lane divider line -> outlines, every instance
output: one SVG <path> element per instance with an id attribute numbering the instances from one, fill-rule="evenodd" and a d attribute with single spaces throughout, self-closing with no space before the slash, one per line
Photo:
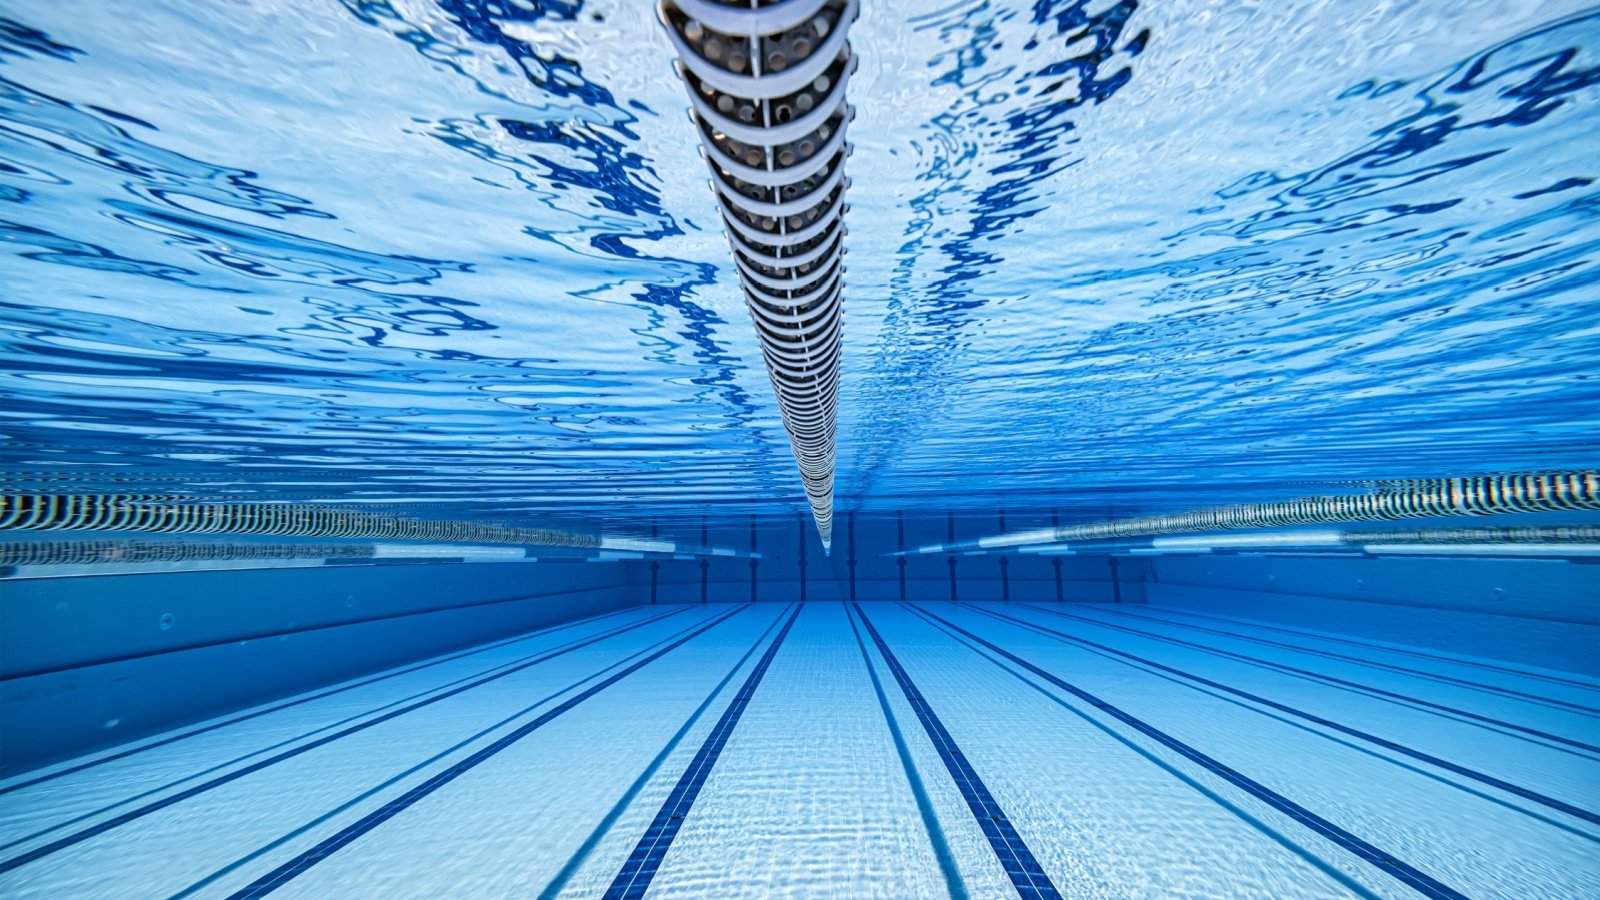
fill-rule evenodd
<path id="1" fill-rule="evenodd" d="M 606 900 L 630 900 L 643 897 L 711 772 L 775 657 L 803 609 L 804 603 L 797 605 L 710 733 L 605 893 Z"/>
<path id="2" fill-rule="evenodd" d="M 0 874 L 10 871 L 223 785 L 342 738 L 555 658 L 642 626 L 647 622 L 640 622 L 543 654 L 527 662 L 400 708 L 258 761 L 113 817 L 102 822 L 0 862 Z"/>
<path id="3" fill-rule="evenodd" d="M 1262 784 L 1097 696 L 927 610 L 919 610 L 924 614 L 1027 670 L 1203 768 L 1289 817 L 1314 832 L 1342 847 L 1381 871 L 1427 897 L 1437 900 L 1467 900 L 1465 895 Z"/>
<path id="4" fill-rule="evenodd" d="M 140 753 L 261 716 L 434 666 L 523 641 L 612 617 L 638 609 L 631 607 L 518 635 L 514 637 L 443 656 L 402 668 L 258 709 L 216 722 L 59 769 L 0 786 L 0 796 L 83 771 L 107 763 L 127 758 Z"/>
<path id="5" fill-rule="evenodd" d="M 959 645 L 969 649 L 1021 684 L 1080 719 L 1086 724 L 1218 806 L 1339 884 L 1352 896 L 1368 900 L 1380 900 L 1379 896 L 1345 871 L 1335 866 L 1305 844 L 1242 806 L 1247 798 L 1229 799 L 1217 791 L 1230 791 L 1229 785 L 1219 784 L 1215 789 L 1202 782 L 1200 774 L 1185 770 L 1183 759 L 1169 760 L 1159 747 L 1149 747 L 1137 737 L 1088 712 L 1086 707 L 1062 696 L 1059 690 L 927 617 L 924 611 L 906 605 L 912 613 Z"/>
<path id="6" fill-rule="evenodd" d="M 474 732 L 444 748 L 325 810 L 314 817 L 243 855 L 172 895 L 167 900 L 183 900 L 207 889 L 232 873 L 265 857 L 287 844 L 301 837 L 418 776 L 427 777 L 436 765 L 454 757 L 507 728 L 534 714 L 563 697 L 573 693 L 665 645 L 696 627 L 696 623 L 642 645 L 631 652 Z"/>
<path id="7" fill-rule="evenodd" d="M 594 828 L 586 839 L 540 893 L 537 900 L 554 900 L 560 894 L 621 816 L 648 784 L 721 693 L 779 625 L 788 610 L 787 606 L 728 671 L 677 731 Z"/>
<path id="8" fill-rule="evenodd" d="M 960 604 L 984 615 L 1012 622 L 1022 627 L 1066 641 L 1093 648 L 1247 700 L 1409 757 L 1594 824 L 1600 825 L 1600 814 L 1427 753 L 1288 705 L 1124 651 L 997 612 Z"/>
<path id="9" fill-rule="evenodd" d="M 74 825 L 106 815 L 119 808 L 173 790 L 186 783 L 243 764 L 250 759 L 310 739 L 314 736 L 381 713 L 385 710 L 443 691 L 484 676 L 502 673 L 533 658 L 536 653 L 519 657 L 394 700 L 253 750 L 144 790 L 93 810 L 60 821 L 19 838 L 0 844 L 0 852 L 27 844 Z M 681 609 L 653 616 L 638 624 L 649 624 L 686 610 Z M 609 632 L 613 636 L 624 632 L 625 627 Z M 571 644 L 550 648 L 560 650 Z"/>
<path id="10" fill-rule="evenodd" d="M 286 862 L 230 896 L 230 900 L 240 900 L 265 896 L 413 805 L 592 697 L 741 612 L 745 607 L 741 606 L 715 617 L 707 623 L 557 705 L 553 708 L 459 761 Z"/>
<path id="11" fill-rule="evenodd" d="M 1564 745 L 1555 749 L 1571 752 L 1562 748 L 1569 747 L 1591 756 L 1600 756 L 1600 746 L 1443 704 L 1337 677 L 1155 633 L 1118 625 L 1100 620 L 1078 616 L 1028 604 L 1019 604 L 1023 608 L 1031 609 L 1062 618 L 1079 621 L 1157 641 L 1192 648 L 1209 654 L 1238 660 L 1254 666 L 1272 669 L 1338 686 L 1347 689 L 1380 697 L 1402 704 L 1472 721 L 1495 730 L 1519 733 L 1549 744 Z"/>
<path id="12" fill-rule="evenodd" d="M 851 604 L 934 746 L 1005 871 L 1023 900 L 1060 900 L 1061 895 L 947 730 L 859 604 Z"/>
<path id="13" fill-rule="evenodd" d="M 417 762 L 344 801 L 254 849 L 169 897 L 168 900 L 184 900 L 206 890 L 231 874 L 254 863 L 344 815 L 391 790 L 404 790 L 414 777 L 426 778 L 440 765 L 486 740 L 493 740 L 504 728 L 513 727 L 552 703 L 591 684 L 688 633 L 694 624 L 641 646 L 637 650 L 606 665 L 496 721 Z"/>
<path id="14" fill-rule="evenodd" d="M 853 611 L 846 604 L 845 609 L 856 641 L 898 756 L 908 781 L 933 852 L 938 863 L 951 900 L 965 900 L 969 895 L 923 780 L 909 749 L 856 622 Z"/>
<path id="15" fill-rule="evenodd" d="M 1244 627 L 1353 646 L 1365 649 L 1420 658 L 1448 664 L 1482 669 L 1521 678 L 1547 681 L 1591 691 L 1600 690 L 1600 685 L 1593 680 L 1584 680 L 1547 671 L 1519 668 L 1509 663 L 1504 664 L 1450 655 L 1376 641 L 1364 641 L 1349 637 L 1322 633 L 1314 630 L 1277 626 L 1242 618 L 1205 614 L 1165 607 L 1149 607 L 1144 612 L 1158 611 L 1165 613 L 1213 621 L 1237 627 Z M 1154 620 L 1180 625 L 1184 623 L 1158 616 L 1146 616 Z"/>
<path id="16" fill-rule="evenodd" d="M 1592 717 L 1600 715 L 1600 708 L 1545 697 L 1509 688 L 1486 684 L 1375 660 L 1368 660 L 1326 650 L 1321 650 L 1189 623 L 1176 622 L 1137 614 L 1123 610 L 1107 610 L 1113 614 L 1166 625 L 1176 628 L 1213 634 L 1236 640 L 1240 640 L 1289 650 L 1294 652 L 1325 657 L 1368 667 L 1393 671 L 1406 675 L 1451 684 L 1471 690 L 1497 694 L 1540 705 L 1564 709 L 1571 712 Z"/>

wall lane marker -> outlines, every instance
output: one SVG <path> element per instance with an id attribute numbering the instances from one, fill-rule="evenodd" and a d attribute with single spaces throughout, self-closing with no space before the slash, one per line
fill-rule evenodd
<path id="1" fill-rule="evenodd" d="M 1277 626 L 1246 619 L 1196 613 L 1191 611 L 1160 607 L 1159 612 L 1213 621 L 1233 626 L 1280 633 L 1292 636 L 1352 646 L 1367 650 L 1409 656 L 1457 666 L 1476 668 L 1521 678 L 1546 681 L 1591 691 L 1600 690 L 1600 683 L 1575 677 L 1568 677 L 1551 671 L 1519 668 L 1509 663 L 1503 665 L 1482 660 L 1429 652 L 1417 648 L 1376 641 L 1367 641 L 1310 630 Z M 1146 615 L 1141 617 L 1177 625 L 1184 624 L 1163 617 Z M 1119 610 L 1125 614 L 1132 614 L 1125 610 Z"/>

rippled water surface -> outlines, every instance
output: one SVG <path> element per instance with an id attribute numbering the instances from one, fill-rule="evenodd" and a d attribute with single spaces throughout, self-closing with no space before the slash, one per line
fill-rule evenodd
<path id="1" fill-rule="evenodd" d="M 870 0 L 851 36 L 863 65 L 849 92 L 855 105 L 838 492 L 841 510 L 1055 505 L 1084 514 L 1269 497 L 1313 483 L 1591 464 L 1600 416 L 1600 9 L 1565 2 L 960 2 L 946 5 Z M 16 484 L 49 483 L 55 472 L 93 489 L 164 485 L 205 493 L 358 501 L 439 515 L 588 522 L 802 508 L 801 489 L 711 200 L 667 44 L 647 3 L 438 0 L 0 1 L 0 318 L 4 325 L 3 466 Z"/>

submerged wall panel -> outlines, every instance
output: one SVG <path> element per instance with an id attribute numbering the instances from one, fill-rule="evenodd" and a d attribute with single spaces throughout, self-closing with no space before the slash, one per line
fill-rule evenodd
<path id="1" fill-rule="evenodd" d="M 1152 604 L 1272 621 L 1338 633 L 1356 633 L 1468 655 L 1509 660 L 1535 666 L 1600 675 L 1600 657 L 1592 649 L 1600 645 L 1600 564 L 1559 560 L 1451 558 L 1276 557 L 1219 555 L 1162 557 L 1152 560 L 1152 583 L 1147 586 Z"/>
<path id="2" fill-rule="evenodd" d="M 67 755 L 132 740 L 163 729 L 434 654 L 629 605 L 637 599 L 625 585 L 621 564 L 560 563 L 345 567 L 16 580 L 5 581 L 0 614 L 0 771 L 18 771 Z"/>

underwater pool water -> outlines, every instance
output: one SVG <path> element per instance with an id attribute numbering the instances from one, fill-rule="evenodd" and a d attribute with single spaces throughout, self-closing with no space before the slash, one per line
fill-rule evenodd
<path id="1" fill-rule="evenodd" d="M 1562 0 L 1211 2 L 1207 0 L 862 0 L 848 32 L 852 57 L 831 544 L 820 543 L 747 299 L 695 127 L 673 44 L 652 3 L 606 0 L 0 0 L 0 897 L 1600 897 L 1600 167 L 1600 7 Z M 811 1 L 750 2 L 779 17 Z"/>
<path id="2" fill-rule="evenodd" d="M 1588 896 L 1600 875 L 1594 852 L 1597 799 L 1594 679 L 1181 608 L 1101 604 L 662 604 L 607 614 L 191 725 L 173 734 L 35 773 L 5 786 L 4 879 L 12 896 L 418 896 L 720 896 L 1004 896 L 1016 893 L 1007 863 L 1037 874 L 1040 896 Z"/>
<path id="3" fill-rule="evenodd" d="M 862 65 L 855 78 L 837 496 L 851 509 L 1059 507 L 1075 517 L 1291 495 L 1312 484 L 1589 465 L 1600 400 L 1591 362 L 1600 351 L 1593 154 L 1599 18 L 1581 2 L 1418 2 L 1351 11 L 1346 3 L 1125 2 L 866 3 L 850 35 Z M 91 1 L 0 5 L 6 207 L 5 465 L 21 478 L 66 469 L 97 487 L 171 483 L 210 494 L 359 501 L 446 517 L 534 517 L 583 525 L 787 509 L 801 494 L 703 171 L 669 45 L 649 3 L 437 2 L 144 3 L 114 11 Z"/>

